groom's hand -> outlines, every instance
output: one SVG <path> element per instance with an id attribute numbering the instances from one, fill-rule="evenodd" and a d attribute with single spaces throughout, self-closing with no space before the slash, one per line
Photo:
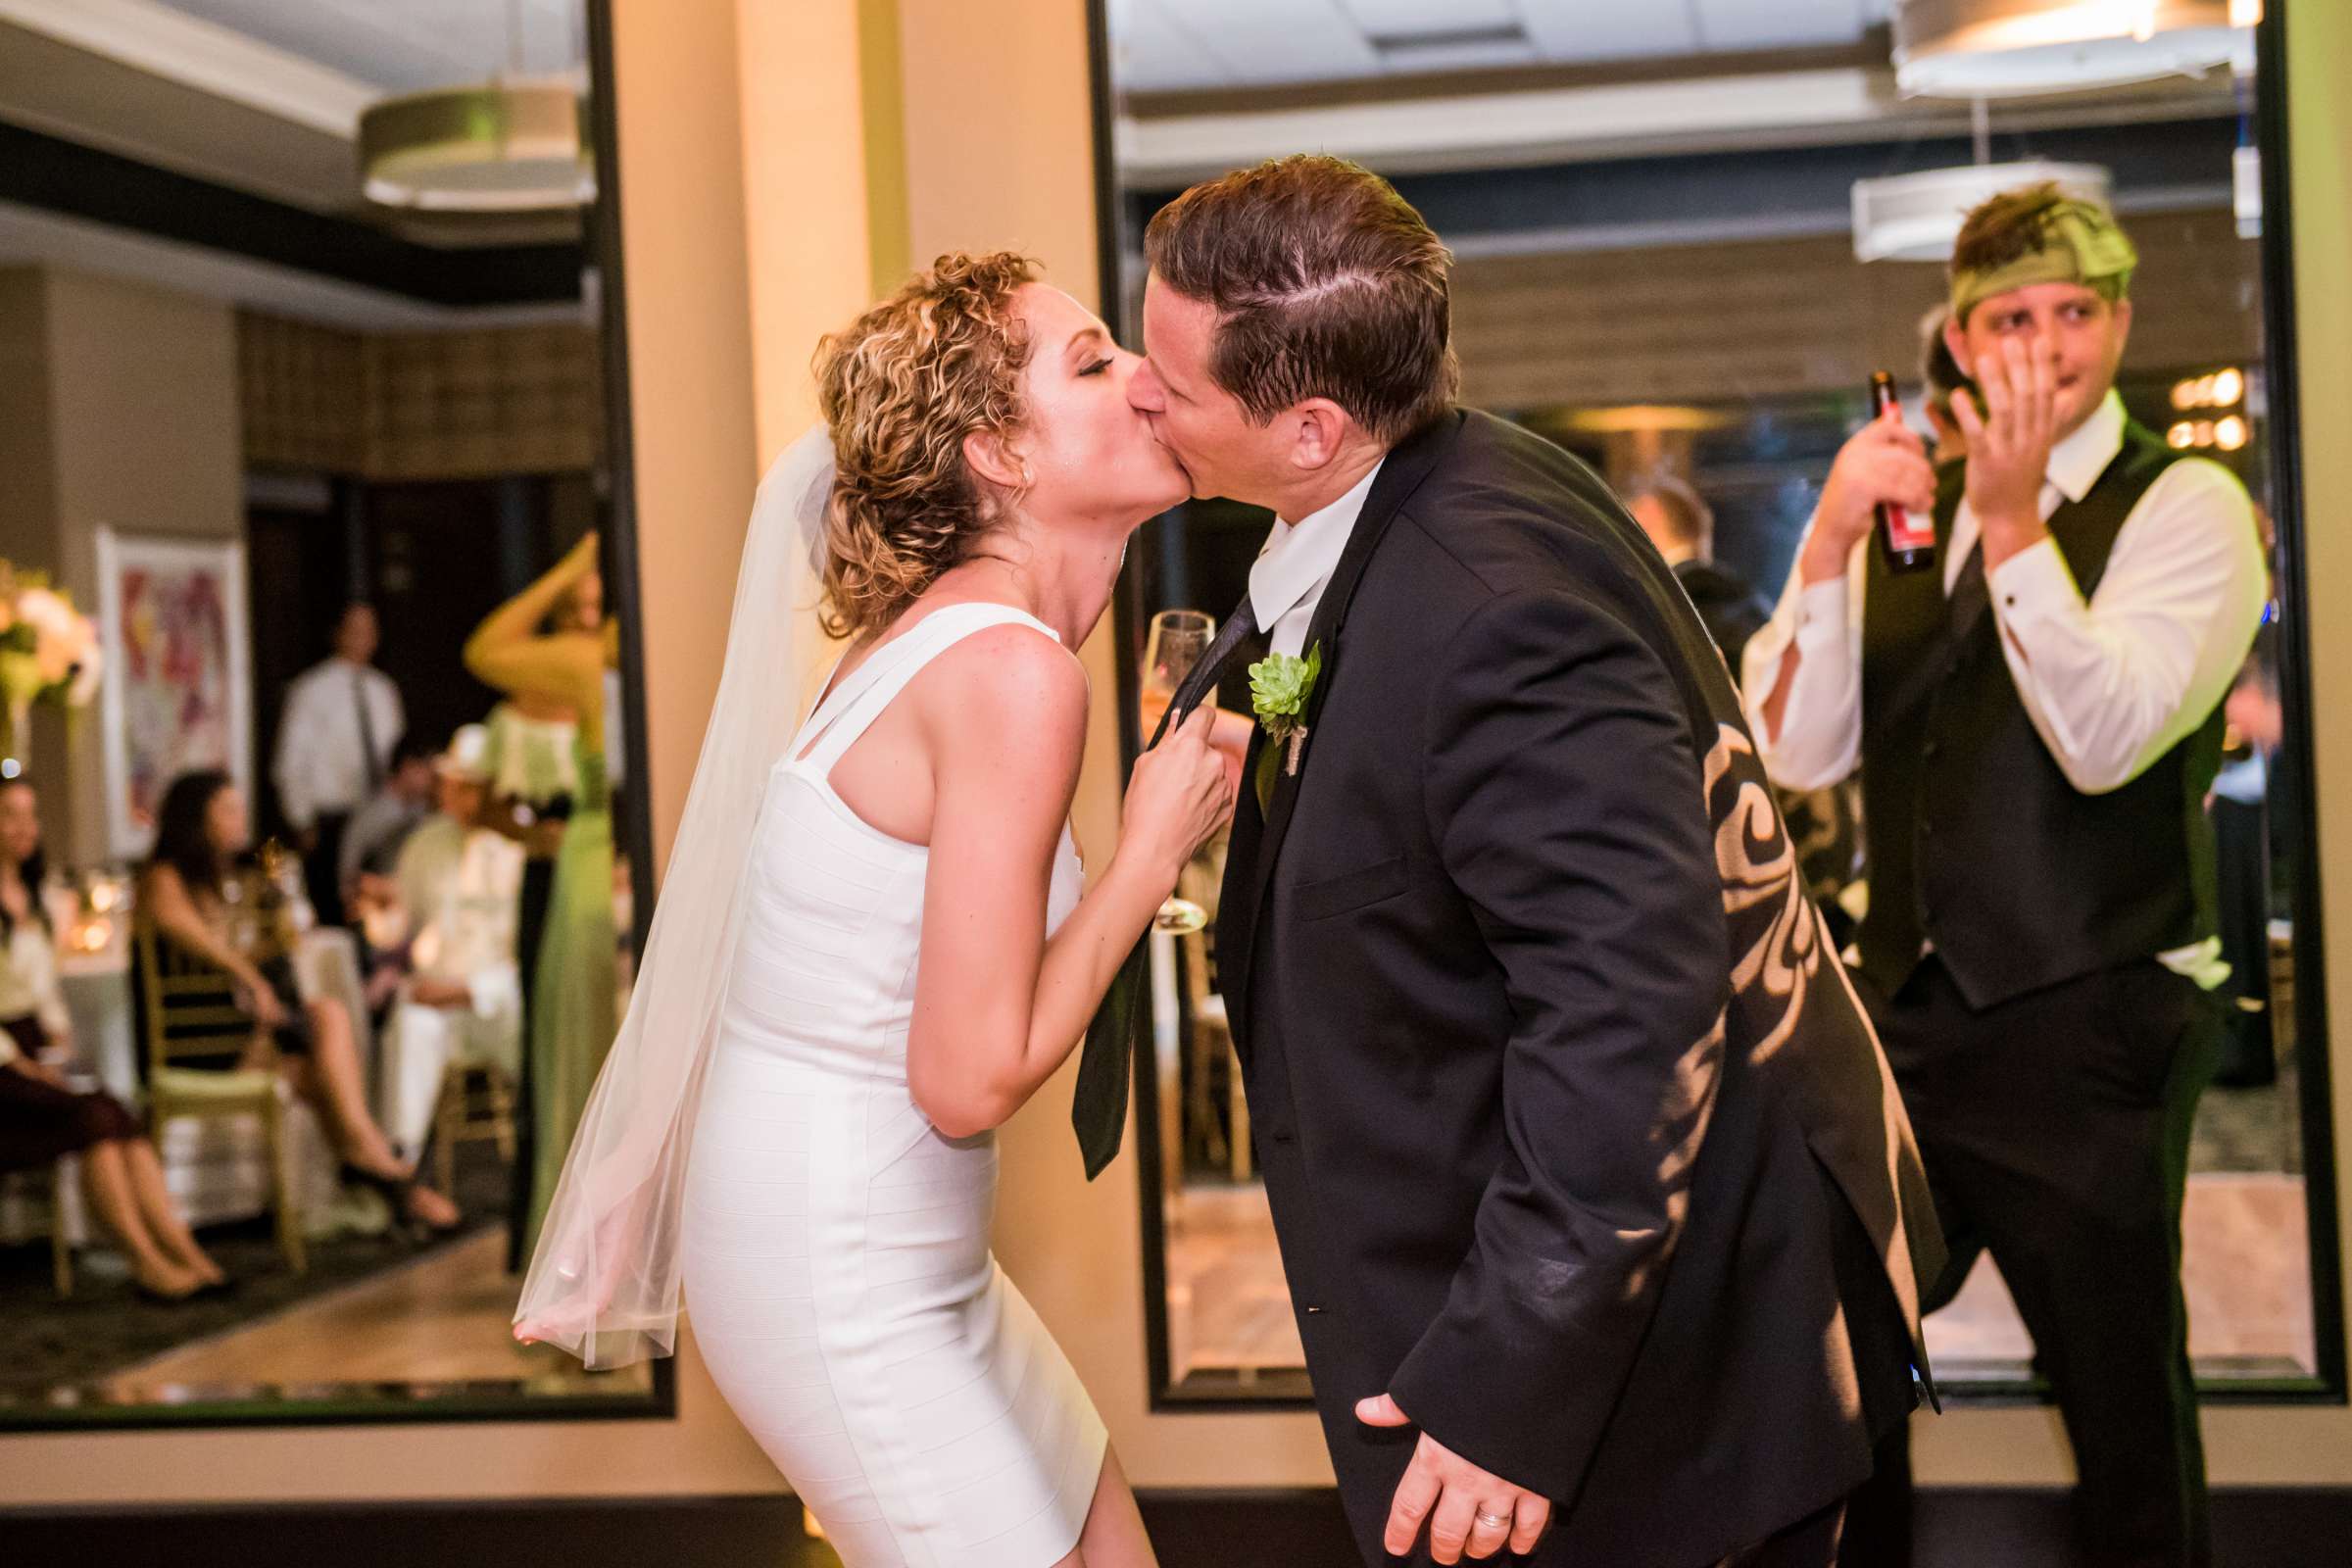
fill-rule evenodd
<path id="1" fill-rule="evenodd" d="M 1465 1553 L 1474 1560 L 1492 1557 L 1507 1544 L 1514 1554 L 1531 1553 L 1549 1524 L 1550 1501 L 1488 1472 L 1458 1456 L 1424 1433 L 1395 1495 L 1384 1539 L 1385 1550 L 1399 1557 L 1410 1551 L 1426 1520 L 1432 1559 L 1439 1564 L 1455 1564 Z M 1359 1421 L 1374 1427 L 1399 1427 L 1412 1424 L 1391 1396 L 1385 1394 L 1358 1401 L 1355 1412 Z"/>

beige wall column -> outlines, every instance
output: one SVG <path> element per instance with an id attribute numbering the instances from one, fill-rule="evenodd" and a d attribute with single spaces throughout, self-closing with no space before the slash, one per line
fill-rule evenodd
<path id="1" fill-rule="evenodd" d="M 1074 0 L 1004 0 L 978 7 L 956 0 L 900 0 L 906 93 L 906 149 L 913 255 L 925 259 L 952 248 L 1023 250 L 1042 259 L 1051 282 L 1097 306 L 1098 258 L 1086 11 Z M 1130 1478 L 1143 1488 L 1328 1485 L 1331 1474 L 1313 1417 L 1303 1413 L 1152 1415 L 1148 1408 L 1134 1129 L 1120 1158 L 1093 1184 L 1085 1183 L 1069 1119 L 1073 1068 L 1065 1068 L 1003 1133 L 997 1248 L 1005 1266 L 1064 1347 L 1098 1401 Z M 1095 714 L 1075 827 L 1090 863 L 1100 864 L 1114 841 L 1123 781 L 1116 742 L 1116 689 L 1108 621 L 1083 652 L 1093 679 Z"/>
<path id="2" fill-rule="evenodd" d="M 721 655 L 741 535 L 758 471 L 753 430 L 743 137 L 737 87 L 740 63 L 733 6 L 714 0 L 681 6 L 655 0 L 613 0 L 611 4 L 628 352 L 635 474 L 651 802 L 657 858 L 665 857 L 684 802 Z"/>
<path id="3" fill-rule="evenodd" d="M 818 418 L 810 360 L 820 336 L 846 325 L 869 302 L 901 281 L 908 270 L 897 12 L 891 0 L 736 0 L 743 139 L 742 172 L 758 472 Z M 806 696 L 826 662 L 826 647 L 809 594 L 794 607 Z"/>

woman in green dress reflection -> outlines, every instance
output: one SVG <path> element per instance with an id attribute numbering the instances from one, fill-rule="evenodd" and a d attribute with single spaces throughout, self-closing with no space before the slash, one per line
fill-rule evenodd
<path id="1" fill-rule="evenodd" d="M 578 1121 L 614 1031 L 616 941 L 610 783 L 606 765 L 605 674 L 616 652 L 616 629 L 604 616 L 597 535 L 591 531 L 553 568 L 483 620 L 464 650 L 467 670 L 508 696 L 490 717 L 490 765 L 498 798 L 529 854 L 516 937 L 522 978 L 525 1051 L 517 1103 L 518 1137 L 509 1256 L 511 1271 L 529 1256 Z"/>

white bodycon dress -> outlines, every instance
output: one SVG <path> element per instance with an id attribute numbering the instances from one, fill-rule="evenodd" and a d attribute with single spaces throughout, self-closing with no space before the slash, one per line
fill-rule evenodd
<path id="1" fill-rule="evenodd" d="M 1072 1367 L 989 1250 L 998 1163 L 993 1134 L 953 1141 L 935 1130 L 909 1097 L 906 1053 L 923 917 L 927 850 L 884 835 L 852 812 L 827 782 L 836 761 L 929 660 L 975 631 L 1009 623 L 1054 632 L 1008 606 L 945 607 L 884 645 L 823 700 L 770 777 L 751 852 L 743 920 L 692 1146 L 683 1218 L 685 1300 L 703 1356 L 731 1407 L 819 1520 L 849 1568 L 1043 1568 L 1075 1548 L 1102 1466 L 1106 1432 Z M 1065 917 L 1080 892 L 1078 858 L 1065 831 L 1053 872 L 1049 927 Z"/>

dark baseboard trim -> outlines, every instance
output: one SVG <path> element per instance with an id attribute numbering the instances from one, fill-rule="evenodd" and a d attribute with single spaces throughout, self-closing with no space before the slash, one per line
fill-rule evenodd
<path id="1" fill-rule="evenodd" d="M 18 1568 L 393 1568 L 476 1563 L 517 1568 L 826 1568 L 835 1560 L 803 1536 L 800 1505 L 788 1495 L 763 1494 L 714 1497 L 314 1502 L 310 1503 L 0 1508 L 0 1559 Z M 1359 1568 L 1330 1490 L 1148 1490 L 1140 1500 L 1164 1568 Z M 2056 1491 L 1955 1488 L 1920 1494 L 1917 1568 L 2065 1568 L 2066 1495 Z M 2341 1568 L 2352 1533 L 2352 1487 L 2314 1489 L 2224 1489 L 2213 1495 L 2219 1568 Z"/>
<path id="2" fill-rule="evenodd" d="M 509 1568 L 831 1568 L 836 1560 L 807 1542 L 798 1499 L 781 1494 L 699 1497 L 410 1500 L 0 1508 L 0 1558 L 15 1568 L 428 1568 L 478 1564 Z"/>

